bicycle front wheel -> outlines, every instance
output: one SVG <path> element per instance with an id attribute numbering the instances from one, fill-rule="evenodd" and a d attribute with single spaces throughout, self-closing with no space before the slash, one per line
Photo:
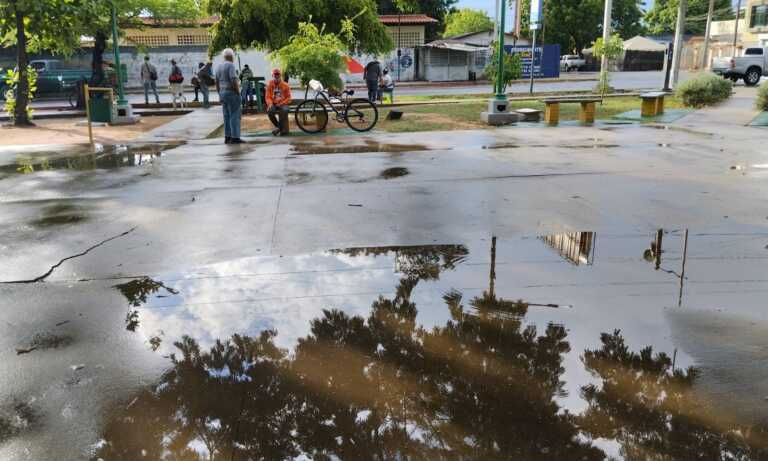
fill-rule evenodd
<path id="1" fill-rule="evenodd" d="M 321 132 L 326 129 L 328 122 L 328 113 L 326 108 L 321 102 L 314 100 L 306 100 L 297 107 L 295 114 L 295 120 L 300 129 L 306 133 L 313 134 Z"/>
<path id="2" fill-rule="evenodd" d="M 346 107 L 344 116 L 349 127 L 354 130 L 360 132 L 366 132 L 370 130 L 377 124 L 379 115 L 376 106 L 370 100 L 360 98 L 352 100 Z"/>

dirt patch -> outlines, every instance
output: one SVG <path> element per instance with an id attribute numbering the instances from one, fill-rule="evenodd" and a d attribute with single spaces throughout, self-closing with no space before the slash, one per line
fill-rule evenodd
<path id="1" fill-rule="evenodd" d="M 0 130 L 0 145 L 66 144 L 80 144 L 88 142 L 88 126 L 78 126 L 78 121 L 83 123 L 84 119 L 44 119 L 34 121 L 35 126 L 27 128 L 20 128 L 9 126 L 3 126 Z M 145 133 L 174 120 L 179 116 L 160 116 L 144 117 L 136 125 L 93 127 L 94 141 L 103 144 L 111 144 L 127 142 L 131 141 Z"/>

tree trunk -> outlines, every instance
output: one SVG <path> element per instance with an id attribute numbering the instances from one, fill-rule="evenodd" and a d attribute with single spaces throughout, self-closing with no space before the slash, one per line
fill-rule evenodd
<path id="1" fill-rule="evenodd" d="M 92 75 L 90 85 L 95 87 L 102 86 L 105 79 L 103 55 L 107 45 L 107 35 L 102 31 L 97 31 L 95 35 L 95 41 L 92 56 Z"/>
<path id="2" fill-rule="evenodd" d="M 16 103 L 14 117 L 14 124 L 17 126 L 27 126 L 31 125 L 27 111 L 29 103 L 28 93 L 29 89 L 28 74 L 28 60 L 23 12 L 19 10 L 18 2 L 15 2 L 16 27 L 17 31 L 17 58 L 18 80 L 16 91 Z"/>

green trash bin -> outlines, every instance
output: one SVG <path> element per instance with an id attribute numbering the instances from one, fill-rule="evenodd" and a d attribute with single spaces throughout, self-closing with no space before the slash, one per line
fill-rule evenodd
<path id="1" fill-rule="evenodd" d="M 91 121 L 95 122 L 112 123 L 112 101 L 107 95 L 101 94 L 99 95 L 92 95 L 90 102 L 90 109 Z"/>

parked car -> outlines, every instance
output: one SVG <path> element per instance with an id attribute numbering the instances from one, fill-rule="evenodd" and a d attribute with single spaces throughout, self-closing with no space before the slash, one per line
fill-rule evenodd
<path id="1" fill-rule="evenodd" d="M 738 57 L 729 57 L 716 59 L 713 64 L 712 71 L 735 82 L 742 78 L 747 86 L 754 86 L 758 84 L 762 76 L 768 76 L 768 48 L 753 47 L 745 50 L 744 56 Z"/>
<path id="2" fill-rule="evenodd" d="M 575 70 L 581 70 L 586 64 L 586 60 L 578 55 L 562 55 L 560 63 L 561 70 L 568 72 Z"/>
<path id="3" fill-rule="evenodd" d="M 68 89 L 77 85 L 77 83 L 85 78 L 87 80 L 91 78 L 91 69 L 66 68 L 60 60 L 47 59 L 45 60 L 34 60 L 30 61 L 30 66 L 36 70 L 38 74 L 37 87 L 38 87 L 37 94 L 61 93 L 65 93 Z"/>

